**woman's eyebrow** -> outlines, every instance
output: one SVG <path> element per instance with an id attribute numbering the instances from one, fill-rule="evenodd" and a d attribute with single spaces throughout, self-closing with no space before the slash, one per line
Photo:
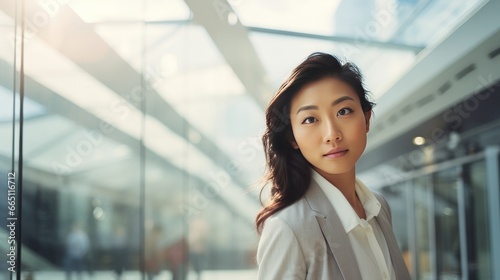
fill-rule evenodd
<path id="1" fill-rule="evenodd" d="M 355 101 L 352 97 L 348 96 L 343 96 L 333 101 L 331 105 L 334 106 L 344 101 L 349 100 Z M 309 110 L 317 110 L 318 108 L 318 106 L 314 105 L 307 105 L 299 108 L 296 113 L 297 115 L 300 111 Z"/>
<path id="2" fill-rule="evenodd" d="M 297 110 L 296 114 L 297 114 L 301 111 L 308 110 L 317 110 L 318 108 L 318 106 L 312 105 L 308 105 L 306 106 L 301 107 Z"/>
<path id="3" fill-rule="evenodd" d="M 341 97 L 332 102 L 332 106 L 336 105 L 344 101 L 349 100 L 355 101 L 354 99 L 349 96 L 345 96 Z"/>

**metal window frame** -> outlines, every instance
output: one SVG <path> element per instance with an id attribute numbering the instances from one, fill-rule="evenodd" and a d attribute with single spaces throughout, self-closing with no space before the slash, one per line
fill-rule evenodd
<path id="1" fill-rule="evenodd" d="M 487 186 L 488 204 L 488 210 L 489 232 L 491 267 L 491 272 L 492 280 L 500 280 L 500 267 L 497 265 L 493 265 L 500 263 L 500 239 L 495 238 L 500 232 L 500 207 L 499 203 L 500 197 L 499 163 L 498 158 L 500 150 L 500 146 L 487 146 L 485 151 Z"/>

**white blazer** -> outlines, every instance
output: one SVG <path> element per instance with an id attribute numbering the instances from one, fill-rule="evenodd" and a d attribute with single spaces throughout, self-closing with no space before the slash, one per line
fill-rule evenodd
<path id="1" fill-rule="evenodd" d="M 352 280 L 361 279 L 359 267 L 348 237 L 336 212 L 324 193 L 313 179 L 309 188 L 304 196 L 298 201 L 266 219 L 257 252 L 257 262 L 259 266 L 258 279 L 263 280 L 285 280 L 289 279 L 304 280 L 324 280 L 339 279 Z M 376 219 L 385 237 L 390 254 L 397 280 L 406 280 L 411 279 L 392 229 L 390 208 L 385 200 L 380 194 L 374 193 L 381 204 L 382 208 Z"/>

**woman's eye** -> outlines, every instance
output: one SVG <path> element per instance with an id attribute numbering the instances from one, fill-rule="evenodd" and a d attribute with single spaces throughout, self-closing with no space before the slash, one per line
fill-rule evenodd
<path id="1" fill-rule="evenodd" d="M 305 118 L 302 123 L 303 124 L 308 124 L 313 123 L 317 120 L 313 117 L 307 117 L 309 118 Z"/>
<path id="2" fill-rule="evenodd" d="M 337 115 L 341 115 L 340 116 L 346 115 L 352 112 L 352 109 L 348 108 L 343 108 L 340 110 L 339 111 Z"/>

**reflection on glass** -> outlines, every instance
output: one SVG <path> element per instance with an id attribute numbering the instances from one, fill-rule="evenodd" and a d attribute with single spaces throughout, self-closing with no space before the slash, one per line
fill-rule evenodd
<path id="1" fill-rule="evenodd" d="M 0 196 L 0 219 L 5 222 L 9 216 L 8 211 L 8 193 L 12 194 L 13 190 L 8 188 L 16 184 L 18 175 L 13 173 L 12 167 L 17 153 L 13 154 L 13 124 L 19 113 L 18 109 L 16 109 L 16 116 L 13 115 L 14 100 L 14 85 L 18 88 L 18 84 L 14 83 L 12 79 L 15 73 L 12 61 L 15 53 L 11 43 L 7 40 L 10 35 L 14 34 L 14 24 L 13 20 L 5 15 L 0 10 L 0 144 L 0 188 L 3 192 Z M 9 273 L 8 269 L 16 262 L 11 263 L 10 256 L 11 252 L 8 240 L 10 232 L 6 222 L 0 228 L 0 242 L 3 246 L 0 246 L 0 279 L 7 279 Z M 19 98 L 16 103 L 19 104 Z"/>
<path id="2" fill-rule="evenodd" d="M 446 170 L 435 173 L 434 198 L 436 245 L 436 263 L 438 279 L 460 279 L 461 275 L 461 261 L 459 220 L 458 199 L 458 182 L 459 174 L 458 167 Z"/>
<path id="3" fill-rule="evenodd" d="M 405 182 L 393 186 L 389 186 L 382 189 L 382 193 L 385 198 L 389 204 L 391 209 L 392 217 L 392 224 L 394 232 L 400 248 L 403 254 L 404 259 L 407 266 L 409 268 L 410 274 L 412 273 L 411 264 L 411 255 L 409 243 L 408 230 L 408 223 L 409 219 L 407 205 L 407 195 L 408 189 Z"/>
<path id="4" fill-rule="evenodd" d="M 256 266 L 252 259 L 257 237 L 252 224 L 259 202 L 245 188 L 256 180 L 260 163 L 260 143 L 255 147 L 253 138 L 265 123 L 257 121 L 242 126 L 240 120 L 252 115 L 254 120 L 263 119 L 263 112 L 252 100 L 203 27 L 189 22 L 191 12 L 184 1 L 133 1 L 129 3 L 89 1 L 46 1 L 26 0 L 26 17 L 31 25 L 29 41 L 25 42 L 25 149 L 23 201 L 23 240 L 23 279 L 29 273 L 37 279 L 78 279 L 79 275 L 96 279 L 141 279 L 141 274 L 150 279 L 183 279 L 230 273 L 254 275 Z M 0 95 L 1 179 L 9 166 L 10 149 L 4 144 L 11 141 L 13 120 L 10 112 L 2 107 L 13 100 L 12 87 L 14 46 L 4 47 L 4 41 L 12 34 L 14 1 L 0 3 Z M 47 19 L 43 26 L 32 19 Z M 109 9 L 117 4 L 121 9 Z M 149 102 L 143 111 L 143 101 Z M 143 142 L 146 151 L 140 149 Z"/>
<path id="5" fill-rule="evenodd" d="M 470 279 L 491 279 L 491 270 L 490 247 L 488 225 L 488 213 L 486 172 L 485 161 L 479 161 L 465 166 L 464 179 L 464 183 L 468 190 L 469 196 L 468 219 L 468 261 L 470 273 Z"/>
<path id="6" fill-rule="evenodd" d="M 417 273 L 418 279 L 433 279 L 430 262 L 431 260 L 431 245 L 429 237 L 429 208 L 432 203 L 429 199 L 430 184 L 430 180 L 429 176 L 423 176 L 414 180 L 413 184 L 414 188 L 415 210 L 415 226 L 416 248 L 417 252 L 416 253 Z"/>

